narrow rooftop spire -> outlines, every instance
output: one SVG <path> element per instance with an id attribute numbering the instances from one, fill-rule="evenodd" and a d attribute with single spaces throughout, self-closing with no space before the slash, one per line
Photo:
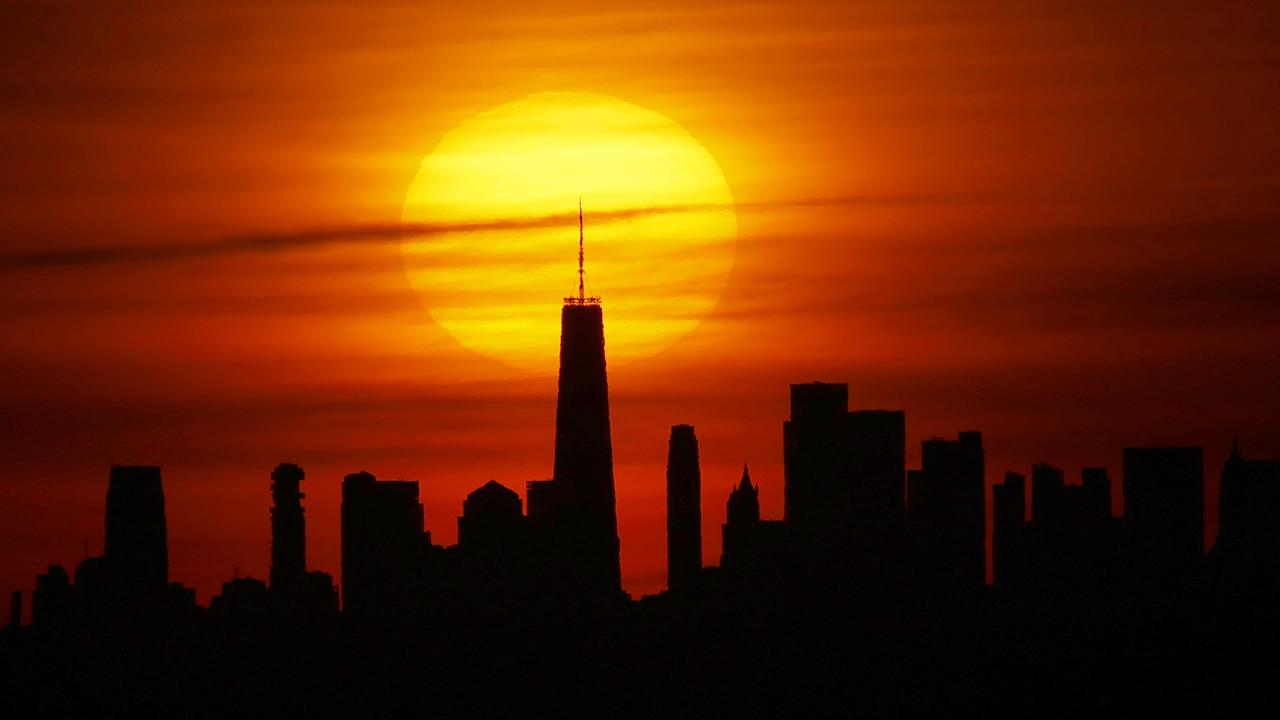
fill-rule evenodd
<path id="1" fill-rule="evenodd" d="M 579 304 L 585 304 L 584 267 L 584 238 L 583 219 L 582 200 L 580 195 L 579 202 L 579 243 L 578 266 L 578 273 L 579 281 L 578 296 Z"/>
<path id="2" fill-rule="evenodd" d="M 584 220 L 582 200 L 580 196 L 579 201 L 579 241 L 578 264 L 578 291 L 576 295 L 564 298 L 565 305 L 597 305 L 601 302 L 599 297 L 587 297 L 585 290 L 585 253 Z"/>

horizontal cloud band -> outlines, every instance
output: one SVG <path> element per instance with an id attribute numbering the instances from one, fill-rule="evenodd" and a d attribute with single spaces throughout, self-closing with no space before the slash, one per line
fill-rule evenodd
<path id="1" fill-rule="evenodd" d="M 128 264 L 209 258 L 256 252 L 270 252 L 346 243 L 391 243 L 406 238 L 481 231 L 536 229 L 573 224 L 577 219 L 576 211 L 563 214 L 450 223 L 411 223 L 373 224 L 306 229 L 293 232 L 240 234 L 187 243 L 156 245 L 111 245 L 54 249 L 0 254 L 0 270 Z M 734 204 L 734 208 L 742 210 L 795 207 L 874 205 L 897 205 L 945 201 L 958 198 L 943 196 L 867 196 L 863 197 L 825 198 Z M 653 207 L 616 209 L 589 213 L 592 222 L 608 222 L 642 217 L 723 209 L 729 206 L 710 204 L 676 204 Z"/>

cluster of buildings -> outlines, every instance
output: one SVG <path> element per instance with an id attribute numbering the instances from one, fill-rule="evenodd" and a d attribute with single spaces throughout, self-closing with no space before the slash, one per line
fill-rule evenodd
<path id="1" fill-rule="evenodd" d="M 702 555 L 702 494 L 697 435 L 689 424 L 671 428 L 667 469 L 669 593 L 671 601 L 826 593 L 839 597 L 880 591 L 952 603 L 979 596 L 986 584 L 986 464 L 981 433 L 961 431 L 955 439 L 925 439 L 919 469 L 907 469 L 905 415 L 901 410 L 850 410 L 847 384 L 813 383 L 792 385 L 790 417 L 783 424 L 785 510 L 781 520 L 762 519 L 758 491 L 746 468 L 727 502 L 719 567 L 704 567 Z M 465 497 L 455 546 L 436 546 L 425 528 L 417 481 L 381 481 L 365 471 L 343 479 L 341 517 L 342 615 L 359 620 L 409 619 L 440 615 L 441 609 L 472 613 L 521 607 L 538 614 L 597 612 L 626 605 L 621 583 L 602 306 L 580 291 L 563 304 L 553 477 L 528 483 L 524 495 L 491 481 Z M 1111 480 L 1105 468 L 1085 468 L 1079 484 L 1068 483 L 1061 469 L 1038 463 L 1027 477 L 1010 471 L 994 488 L 992 560 L 995 592 L 1036 597 L 1084 596 L 1126 581 L 1164 588 L 1203 572 L 1204 467 L 1200 448 L 1129 448 L 1123 452 L 1123 516 L 1113 517 Z M 72 577 L 59 565 L 38 576 L 32 604 L 34 625 L 49 627 L 114 619 L 183 618 L 197 614 L 192 590 L 169 580 L 163 487 L 156 467 L 116 466 L 110 471 L 103 556 L 81 561 Z M 214 615 L 319 618 L 339 614 L 339 592 L 329 574 L 307 570 L 301 467 L 285 463 L 274 470 L 270 579 L 237 578 L 226 583 L 207 610 Z M 1246 461 L 1235 448 L 1221 476 L 1220 532 L 1212 563 L 1223 586 L 1242 597 L 1277 592 L 1280 564 L 1280 461 Z"/>

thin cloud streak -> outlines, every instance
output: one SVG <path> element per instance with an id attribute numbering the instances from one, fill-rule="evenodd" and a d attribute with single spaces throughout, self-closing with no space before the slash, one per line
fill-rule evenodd
<path id="1" fill-rule="evenodd" d="M 77 267 L 163 262 L 220 257 L 259 252 L 276 252 L 341 244 L 364 243 L 391 243 L 410 238 L 485 231 L 510 231 L 559 227 L 576 221 L 576 212 L 519 218 L 506 218 L 456 223 L 412 223 L 372 224 L 309 229 L 280 233 L 250 233 L 172 245 L 109 245 L 0 254 L 0 271 L 42 268 Z M 888 195 L 884 196 L 839 197 L 728 204 L 679 204 L 589 212 L 592 222 L 611 222 L 651 216 L 726 209 L 761 210 L 795 207 L 892 206 L 954 202 L 974 199 L 955 195 Z"/>

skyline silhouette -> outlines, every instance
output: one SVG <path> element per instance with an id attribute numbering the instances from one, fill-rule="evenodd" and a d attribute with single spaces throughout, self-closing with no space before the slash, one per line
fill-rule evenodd
<path id="1" fill-rule="evenodd" d="M 556 327 L 550 304 L 572 291 L 572 217 L 582 194 L 601 252 L 627 252 L 626 227 L 651 224 L 680 239 L 675 209 L 732 211 L 738 220 L 730 275 L 720 283 L 672 272 L 674 262 L 704 257 L 673 246 L 616 282 L 592 276 L 611 303 L 611 406 L 617 491 L 623 587 L 639 596 L 666 586 L 664 448 L 671 423 L 697 426 L 706 495 L 727 494 L 749 462 L 768 518 L 784 514 L 782 450 L 772 423 L 785 416 L 790 382 L 849 380 L 854 407 L 906 410 L 908 463 L 918 468 L 921 439 L 981 429 L 992 482 L 1045 460 L 1075 478 L 1083 467 L 1108 466 L 1117 508 L 1125 445 L 1203 445 L 1208 468 L 1227 459 L 1232 433 L 1262 458 L 1280 456 L 1271 368 L 1280 360 L 1277 338 L 1275 116 L 1271 101 L 1274 9 L 1262 3 L 1087 6 L 1048 16 L 1038 7 L 959 8 L 914 0 L 856 8 L 823 3 L 646 7 L 675 33 L 638 41 L 627 8 L 587 13 L 566 0 L 479 13 L 380 3 L 351 7 L 285 5 L 262 13 L 196 0 L 155 14 L 141 7 L 8 6 L 0 32 L 13 60 L 0 69 L 2 155 L 10 160 L 0 211 L 0 366 L 8 421 L 0 439 L 0 524 L 23 536 L 22 551 L 0 546 L 0 598 L 41 571 L 26 552 L 70 560 L 103 551 L 97 480 L 115 462 L 164 466 L 170 517 L 189 531 L 171 539 L 171 569 L 207 601 L 234 570 L 266 578 L 259 473 L 286 459 L 310 473 L 308 561 L 340 576 L 340 478 L 354 470 L 420 481 L 426 524 L 443 544 L 454 543 L 458 500 L 491 477 L 516 490 L 549 474 L 557 344 L 553 332 L 491 334 L 505 344 L 528 343 L 542 360 L 524 371 L 469 350 L 430 314 L 440 305 L 406 281 L 401 237 L 416 234 L 457 288 L 439 301 L 484 299 L 475 309 L 522 306 L 546 328 Z M 657 198 L 605 193 L 651 176 L 635 164 L 607 164 L 587 182 L 495 182 L 458 190 L 466 217 L 405 224 L 405 191 L 431 149 L 475 114 L 548 91 L 596 92 L 668 117 L 714 157 L 732 194 L 731 204 L 676 192 Z M 672 301 L 672 322 L 701 322 L 673 346 L 622 365 L 623 343 L 645 338 L 646 293 Z M 533 279 L 484 248 L 549 235 L 556 272 Z M 508 189 L 536 187 L 563 194 L 546 207 L 521 207 Z M 1206 478 L 1206 543 L 1216 537 L 1216 472 Z M 538 289 L 483 293 L 471 279 L 493 276 Z M 678 301 L 686 293 L 719 297 L 708 313 Z M 706 532 L 703 557 L 720 555 L 720 532 Z M 504 156 L 492 159 L 498 175 L 523 170 Z M 497 17 L 509 17 L 511 32 L 488 32 Z M 704 531 L 722 521 L 705 502 Z M 143 44 L 129 28 L 150 28 Z"/>
<path id="2" fill-rule="evenodd" d="M 1125 447 L 1119 518 L 1112 513 L 1113 489 L 1106 467 L 1084 467 L 1080 483 L 1066 483 L 1062 470 L 1042 461 L 1033 464 L 1029 487 L 1024 475 L 1008 469 L 1003 482 L 989 485 L 981 431 L 960 431 L 956 441 L 931 436 L 920 442 L 920 468 L 907 470 L 905 411 L 849 409 L 849 385 L 817 381 L 790 385 L 790 418 L 783 422 L 783 516 L 780 522 L 760 519 L 759 491 L 744 464 L 742 480 L 731 492 L 722 538 L 722 558 L 779 573 L 806 566 L 811 574 L 892 574 L 894 564 L 915 563 L 939 596 L 990 584 L 1005 590 L 1037 581 L 1066 582 L 1113 572 L 1122 538 L 1133 570 L 1144 567 L 1153 577 L 1187 573 L 1217 539 L 1206 532 L 1206 488 L 1201 447 Z M 622 586 L 602 302 L 586 292 L 584 212 L 578 199 L 577 293 L 563 299 L 552 477 L 525 482 L 526 499 L 493 479 L 468 495 L 457 523 L 457 548 L 473 555 L 483 545 L 490 562 L 502 554 L 495 537 L 538 549 L 517 559 L 585 598 L 628 597 Z M 306 524 L 300 485 L 307 475 L 300 466 L 285 461 L 272 472 L 271 544 L 268 582 L 235 576 L 233 586 L 250 594 L 273 590 L 278 600 L 305 614 L 336 610 L 339 587 L 347 613 L 368 618 L 384 610 L 406 615 L 428 595 L 443 547 L 432 544 L 417 480 L 380 481 L 369 471 L 347 474 L 341 485 L 341 585 L 325 572 L 306 570 Z M 115 586 L 149 585 L 157 598 L 168 584 L 168 546 L 159 467 L 112 465 L 102 558 L 87 557 L 76 568 L 92 592 L 119 593 Z M 667 457 L 666 512 L 667 590 L 686 595 L 699 585 L 703 568 L 701 473 L 694 425 L 672 424 Z M 1236 469 L 1232 513 L 1243 518 L 1240 497 L 1269 501 L 1266 476 L 1274 461 L 1243 462 L 1234 436 L 1226 467 Z M 67 570 L 52 564 L 40 580 L 60 587 Z M 14 590 L 10 616 L 22 620 L 22 590 Z M 175 582 L 170 589 L 194 597 L 195 591 Z M 533 574 L 516 583 L 530 591 Z M 234 602 L 219 595 L 209 606 Z"/>
<path id="3" fill-rule="evenodd" d="M 388 713 L 414 707 L 408 688 L 386 688 L 379 680 L 390 667 L 429 666 L 439 706 L 470 713 L 531 703 L 533 708 L 668 712 L 676 707 L 835 708 L 836 700 L 893 711 L 951 706 L 981 689 L 964 673 L 940 680 L 919 698 L 845 676 L 842 667 L 901 672 L 928 657 L 972 664 L 971 671 L 1016 671 L 1019 651 L 1054 648 L 1043 662 L 1059 670 L 1075 662 L 1072 648 L 1089 648 L 1094 673 L 1134 662 L 1132 639 L 1160 658 L 1143 684 L 1093 687 L 1070 707 L 1096 702 L 1162 704 L 1144 693 L 1174 691 L 1177 665 L 1209 656 L 1225 662 L 1211 677 L 1231 688 L 1244 681 L 1233 671 L 1249 638 L 1280 631 L 1279 460 L 1246 460 L 1235 443 L 1221 472 L 1225 528 L 1208 554 L 1203 552 L 1204 462 L 1200 447 L 1129 447 L 1123 452 L 1123 514 L 1113 518 L 1108 470 L 1088 467 L 1077 484 L 1046 462 L 1031 467 L 1030 499 L 1025 475 L 1010 471 L 994 489 L 993 586 L 986 583 L 985 451 L 980 431 L 923 440 L 917 470 L 905 463 L 906 417 L 902 411 L 850 410 L 848 384 L 814 382 L 791 385 L 791 414 L 783 424 L 785 510 L 782 519 L 765 519 L 747 465 L 725 504 L 721 564 L 701 562 L 701 472 L 695 427 L 671 425 L 666 482 L 669 590 L 634 600 L 621 590 L 601 301 L 581 292 L 563 305 L 553 477 L 526 485 L 527 503 L 515 491 L 491 480 L 465 496 L 455 546 L 433 544 L 415 480 L 380 480 L 365 470 L 342 479 L 342 581 L 307 567 L 303 467 L 281 462 L 270 474 L 270 579 L 235 576 L 202 608 L 193 590 L 169 577 L 167 521 L 160 467 L 113 465 L 107 489 L 104 555 L 81 560 L 71 573 L 55 562 L 36 578 L 30 626 L 22 622 L 23 593 L 14 593 L 0 645 L 0 671 L 25 692 L 21 703 L 59 714 L 83 709 L 224 712 L 234 707 L 290 706 L 295 711 L 329 702 L 333 672 L 344 677 L 339 699 Z M 123 652 L 118 674 L 89 674 L 63 695 L 53 693 L 59 678 Z M 536 662 L 477 701 L 484 680 L 470 670 Z M 708 667 L 765 660 L 771 676 L 706 676 Z M 1040 688 L 1022 688 L 1013 696 L 1038 705 L 1053 695 Z M 283 657 L 296 658 L 265 681 L 250 676 Z M 790 696 L 780 705 L 763 705 L 760 683 Z M 809 643 L 842 645 L 857 637 L 861 646 L 818 650 Z M 685 678 L 682 663 L 710 664 Z M 137 680 L 163 677 L 163 693 Z M 566 672 L 594 680 L 564 683 Z M 653 674 L 668 676 L 656 694 Z M 696 646 L 698 660 L 679 658 Z"/>
<path id="4" fill-rule="evenodd" d="M 1036 3 L 619 0 L 247 4 L 192 0 L 177 4 L 0 2 L 0 604 L 0 717 L 580 716 L 664 718 L 995 715 L 1216 715 L 1268 701 L 1280 631 L 1280 161 L 1280 4 L 1263 0 Z"/>

